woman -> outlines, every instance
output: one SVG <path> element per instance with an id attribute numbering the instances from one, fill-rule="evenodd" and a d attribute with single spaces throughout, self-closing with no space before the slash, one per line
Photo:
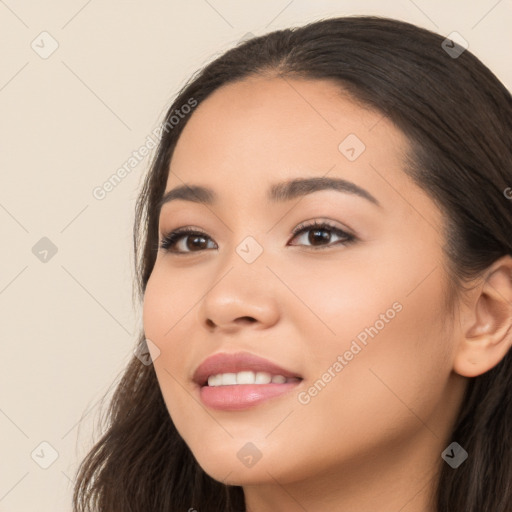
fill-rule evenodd
<path id="1" fill-rule="evenodd" d="M 166 115 L 159 147 L 138 199 L 134 235 L 139 293 L 143 303 L 143 328 L 137 350 L 111 402 L 108 429 L 81 465 L 74 494 L 74 510 L 122 511 L 289 511 L 302 510 L 442 512 L 508 512 L 512 506 L 512 357 L 510 353 L 512 317 L 512 102 L 510 93 L 474 55 L 455 42 L 408 23 L 379 17 L 357 16 L 329 19 L 247 40 L 210 63 L 183 88 Z M 153 365 L 140 356 L 149 349 Z"/>

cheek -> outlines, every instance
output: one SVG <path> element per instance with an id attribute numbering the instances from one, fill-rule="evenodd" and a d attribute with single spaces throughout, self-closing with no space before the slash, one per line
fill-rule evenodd
<path id="1" fill-rule="evenodd" d="M 338 334 L 321 347 L 322 361 L 313 380 L 320 379 L 318 396 L 311 399 L 310 417 L 325 415 L 325 411 L 348 431 L 355 437 L 375 438 L 375 428 L 381 429 L 385 432 L 395 432 L 400 429 L 413 430 L 422 427 L 417 415 L 427 418 L 439 404 L 451 373 L 450 352 L 452 345 L 448 332 L 443 331 L 443 315 L 447 313 L 434 306 L 441 303 L 442 291 L 438 282 L 431 283 L 412 292 L 383 293 L 379 297 L 362 291 L 345 304 L 344 316 L 334 324 Z M 330 378 L 325 373 L 337 361 L 338 355 L 343 357 L 343 367 L 331 381 L 323 387 L 322 382 Z"/>
<path id="2" fill-rule="evenodd" d="M 158 357 L 153 361 L 154 367 L 161 390 L 169 412 L 183 410 L 183 406 L 189 407 L 193 401 L 188 393 L 184 391 L 183 386 L 190 387 L 188 371 L 192 361 L 197 360 L 199 356 L 194 352 L 200 347 L 191 343 L 191 334 L 189 328 L 191 320 L 191 315 L 196 315 L 197 301 L 202 294 L 198 286 L 186 286 L 174 272 L 172 276 L 163 265 L 156 265 L 147 283 L 143 304 L 143 323 L 145 337 L 157 346 L 159 351 Z"/>
<path id="3" fill-rule="evenodd" d="M 180 275 L 175 273 L 170 274 L 163 264 L 156 264 L 146 286 L 143 304 L 143 324 L 146 337 L 164 345 L 158 347 L 163 351 L 173 337 L 176 330 L 180 328 L 180 322 L 186 320 L 187 315 L 193 314 L 193 306 L 197 300 L 197 287 L 180 281 Z M 194 294 L 192 290 L 196 290 Z"/>
<path id="4" fill-rule="evenodd" d="M 158 272 L 153 270 L 146 287 L 143 303 L 143 324 L 146 337 L 154 341 L 162 337 L 162 335 L 169 327 L 169 316 L 165 313 L 172 310 L 169 295 L 165 293 L 162 279 L 159 279 Z"/>
<path id="5" fill-rule="evenodd" d="M 379 338 L 397 318 L 403 314 L 403 306 L 400 300 L 407 286 L 389 272 L 383 272 L 382 261 L 378 267 L 374 262 L 369 262 L 362 250 L 353 256 L 348 252 L 342 261 L 334 259 L 318 264 L 310 264 L 309 273 L 305 264 L 290 265 L 281 272 L 284 281 L 289 284 L 298 300 L 293 297 L 287 302 L 286 315 L 293 315 L 292 322 L 298 326 L 303 334 L 300 338 L 304 349 L 313 359 L 327 367 L 341 354 L 350 349 L 354 339 L 358 339 L 363 349 L 365 340 L 368 344 L 377 330 Z"/>
<path id="6" fill-rule="evenodd" d="M 408 407 L 418 411 L 424 408 L 432 410 L 443 391 L 451 371 L 450 353 L 453 343 L 444 327 L 444 318 L 448 330 L 451 320 L 442 309 L 444 291 L 439 269 L 425 280 L 426 270 L 435 265 L 420 255 L 416 257 L 409 252 L 384 247 L 378 252 L 382 259 L 373 260 L 374 250 L 369 258 L 358 253 L 360 262 L 346 256 L 344 268 L 335 270 L 335 264 L 319 266 L 313 277 L 297 279 L 294 290 L 312 309 L 315 314 L 304 315 L 304 349 L 313 365 L 310 376 L 311 394 L 304 397 L 305 402 L 310 398 L 311 415 L 333 414 L 341 421 L 349 421 L 356 416 L 367 418 L 366 427 L 370 433 L 376 415 L 389 422 L 390 429 L 397 418 L 415 418 Z M 331 404 L 340 404 L 334 410 Z"/>
<path id="7" fill-rule="evenodd" d="M 183 309 L 185 300 L 181 292 L 179 302 L 177 295 L 173 292 L 168 283 L 172 281 L 174 290 L 178 289 L 173 281 L 169 280 L 156 266 L 147 283 L 143 304 L 143 324 L 145 337 L 150 340 L 159 350 L 158 357 L 153 362 L 159 383 L 166 399 L 167 389 L 174 387 L 176 381 L 170 376 L 176 376 L 176 370 L 186 355 L 177 340 L 186 338 L 180 335 L 180 320 L 186 313 Z M 181 374 L 180 380 L 184 378 Z"/>

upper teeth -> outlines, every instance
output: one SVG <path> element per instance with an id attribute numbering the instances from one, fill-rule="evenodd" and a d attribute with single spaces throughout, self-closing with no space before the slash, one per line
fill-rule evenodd
<path id="1" fill-rule="evenodd" d="M 284 383 L 290 380 L 296 380 L 294 379 L 288 379 L 281 375 L 273 375 L 267 372 L 242 371 L 237 373 L 227 373 L 212 375 L 208 377 L 208 386 L 236 385 L 237 384 L 255 384 Z"/>

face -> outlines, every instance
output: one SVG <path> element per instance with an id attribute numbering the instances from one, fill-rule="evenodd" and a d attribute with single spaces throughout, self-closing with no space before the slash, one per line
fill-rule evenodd
<path id="1" fill-rule="evenodd" d="M 403 159 L 408 144 L 404 135 L 382 115 L 359 105 L 330 81 L 253 78 L 220 88 L 196 108 L 178 141 L 169 170 L 166 192 L 184 184 L 212 189 L 210 203 L 182 197 L 163 204 L 159 220 L 160 241 L 178 228 L 188 228 L 193 234 L 181 234 L 159 251 L 145 294 L 143 312 L 144 333 L 153 348 L 154 366 L 168 411 L 179 432 L 204 470 L 212 477 L 229 484 L 250 485 L 276 480 L 283 484 L 308 479 L 313 475 L 334 474 L 363 461 L 388 461 L 413 439 L 426 455 L 447 429 L 457 411 L 452 407 L 460 393 L 453 380 L 451 358 L 454 348 L 448 330 L 453 321 L 442 306 L 446 292 L 441 236 L 442 216 L 432 200 L 405 175 Z M 209 356 L 244 352 L 265 359 L 299 379 L 280 384 L 233 384 L 230 376 L 204 387 L 193 381 L 197 367 Z M 271 195 L 274 185 L 314 178 L 341 180 L 337 186 L 322 188 L 314 181 Z M 230 374 L 237 369 L 222 361 L 208 372 Z M 252 379 L 267 368 L 253 365 Z M 439 460 L 437 447 L 432 457 Z"/>

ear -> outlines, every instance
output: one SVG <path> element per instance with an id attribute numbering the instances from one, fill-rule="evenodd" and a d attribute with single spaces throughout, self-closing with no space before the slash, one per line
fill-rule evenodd
<path id="1" fill-rule="evenodd" d="M 460 339 L 457 345 L 454 360 L 454 371 L 462 376 L 473 377 L 483 374 L 498 364 L 505 356 L 512 345 L 512 257 L 506 255 L 494 262 L 485 272 L 480 284 L 471 291 L 471 297 L 465 306 L 461 324 Z"/>

